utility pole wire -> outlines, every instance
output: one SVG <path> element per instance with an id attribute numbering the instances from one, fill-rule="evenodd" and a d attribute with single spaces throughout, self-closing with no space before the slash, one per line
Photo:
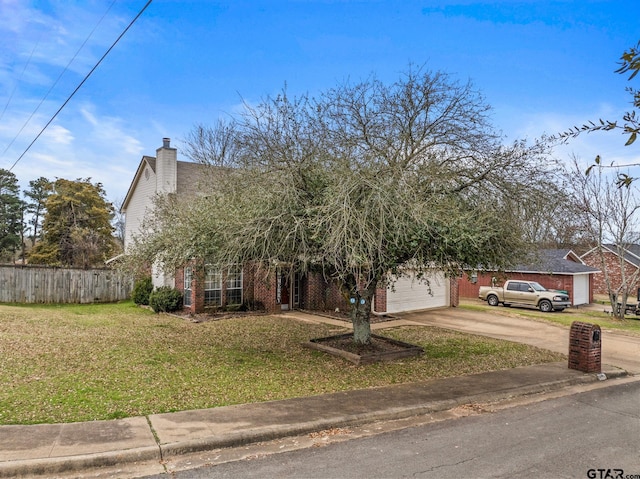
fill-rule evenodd
<path id="1" fill-rule="evenodd" d="M 11 171 L 30 149 L 46 129 L 53 121 L 62 110 L 91 75 L 120 40 L 143 13 L 152 2 L 154 0 L 149 0 L 132 21 L 128 25 L 112 44 L 99 60 L 69 96 L 62 105 L 40 131 L 24 151 L 12 165 L 8 171 Z"/>
<path id="2" fill-rule="evenodd" d="M 90 33 L 59 75 L 47 92 L 22 126 L 18 132 L 4 150 L 0 156 L 1 159 L 17 139 L 39 109 L 65 73 L 97 29 L 111 9 L 116 0 L 113 0 L 106 11 Z M 0 114 L 0 119 L 3 117 Z"/>
<path id="3" fill-rule="evenodd" d="M 35 44 L 28 59 L 23 68 L 19 78 L 17 82 L 16 82 L 12 91 L 3 110 L 0 114 L 0 120 L 2 119 L 14 95 L 18 85 L 22 79 L 26 70 L 29 65 L 42 37 L 42 34 L 41 34 Z"/>

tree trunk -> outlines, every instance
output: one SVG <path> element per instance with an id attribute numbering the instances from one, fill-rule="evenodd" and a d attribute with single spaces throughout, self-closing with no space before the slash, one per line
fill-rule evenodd
<path id="1" fill-rule="evenodd" d="M 371 306 L 375 285 L 366 289 L 354 292 L 350 299 L 352 303 L 350 314 L 352 322 L 354 334 L 354 342 L 359 345 L 363 345 L 370 344 L 371 340 L 371 326 L 370 322 Z"/>
<path id="2" fill-rule="evenodd" d="M 365 302 L 364 306 L 358 303 L 353 307 L 351 313 L 354 335 L 354 342 L 360 345 L 369 344 L 371 340 L 370 311 L 365 308 L 369 303 Z"/>
<path id="3" fill-rule="evenodd" d="M 625 319 L 626 300 L 626 296 L 623 294 L 619 295 L 617 292 L 610 291 L 609 294 L 610 303 L 612 307 L 612 315 L 617 319 Z M 618 297 L 620 297 L 620 301 L 618 301 Z"/>

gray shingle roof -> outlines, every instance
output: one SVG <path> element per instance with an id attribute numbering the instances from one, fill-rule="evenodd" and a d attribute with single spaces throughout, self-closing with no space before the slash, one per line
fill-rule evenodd
<path id="1" fill-rule="evenodd" d="M 600 272 L 597 268 L 590 267 L 580 262 L 574 261 L 566 258 L 572 257 L 579 258 L 569 249 L 545 249 L 539 251 L 526 260 L 512 268 L 508 271 L 521 273 L 530 272 L 550 274 L 583 274 Z"/>
<path id="2" fill-rule="evenodd" d="M 205 169 L 208 167 L 199 163 L 179 161 L 177 163 L 177 178 L 176 193 L 179 195 L 194 193 L 202 188 L 200 184 L 205 174 Z"/>
<path id="3" fill-rule="evenodd" d="M 636 267 L 640 267 L 640 245 L 636 244 L 630 244 L 625 247 L 624 252 L 624 259 Z M 614 244 L 603 244 L 603 247 L 615 254 L 618 254 L 618 247 Z"/>

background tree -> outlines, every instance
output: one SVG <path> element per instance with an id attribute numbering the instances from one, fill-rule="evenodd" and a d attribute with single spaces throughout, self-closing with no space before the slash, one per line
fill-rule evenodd
<path id="1" fill-rule="evenodd" d="M 570 173 L 571 184 L 577 203 L 580 207 L 580 218 L 583 225 L 582 229 L 587 233 L 592 247 L 596 250 L 611 305 L 615 316 L 623 320 L 628 296 L 635 293 L 634 289 L 640 279 L 640 270 L 629 271 L 626 266 L 626 257 L 629 246 L 640 243 L 640 200 L 636 188 L 619 188 L 618 181 L 620 171 L 616 169 L 607 171 L 601 166 L 597 166 L 588 175 L 583 171 L 576 160 Z M 616 252 L 617 260 L 615 264 L 608 262 L 604 245 Z M 618 303 L 622 304 L 620 310 L 615 307 Z M 620 278 L 620 283 L 615 282 L 613 278 Z"/>
<path id="2" fill-rule="evenodd" d="M 521 223 L 526 242 L 540 249 L 571 249 L 579 253 L 586 252 L 592 243 L 592 238 L 584 230 L 584 224 L 580 218 L 581 208 L 572 192 L 572 189 L 561 173 L 556 177 L 550 178 L 544 182 L 545 190 L 535 190 L 526 196 L 526 201 L 515 202 L 516 216 Z"/>
<path id="3" fill-rule="evenodd" d="M 113 207 L 105 198 L 105 191 L 100 183 L 92 184 L 89 178 L 75 180 L 57 179 L 53 184 L 53 190 L 45 202 L 46 211 L 43 224 L 41 241 L 36 244 L 29 257 L 30 263 L 80 267 L 84 268 L 104 265 L 104 261 L 113 255 L 116 248 L 111 221 L 113 214 Z"/>
<path id="4" fill-rule="evenodd" d="M 338 283 L 353 302 L 351 313 L 356 344 L 369 343 L 371 302 L 376 288 L 393 284 L 398 277 L 415 272 L 421 278 L 436 270 L 451 276 L 459 275 L 465 265 L 505 267 L 525 249 L 521 225 L 514 214 L 513 201 L 525 201 L 529 192 L 540 190 L 551 176 L 544 174 L 543 145 L 528 146 L 520 142 L 505 147 L 488 120 L 489 107 L 471 85 L 454 82 L 446 74 L 411 68 L 394 83 L 385 84 L 374 77 L 359 83 L 346 83 L 317 96 L 291 99 L 284 93 L 252 107 L 246 104 L 243 115 L 224 126 L 224 131 L 201 132 L 201 126 L 186 149 L 194 160 L 215 167 L 215 180 L 206 185 L 207 194 L 185 200 L 174 196 L 158 198 L 154 216 L 146 223 L 145 237 L 139 237 L 134 251 L 149 263 L 160 259 L 170 271 L 191 257 L 204 257 L 221 265 L 258 261 L 267 271 L 282 267 L 287 273 L 317 271 Z M 225 140 L 234 143 L 232 148 L 220 148 Z"/>
<path id="5" fill-rule="evenodd" d="M 125 198 L 117 198 L 113 203 L 113 216 L 112 223 L 114 230 L 114 235 L 119 247 L 119 249 L 124 250 L 125 228 L 125 215 L 121 212 L 121 208 Z"/>
<path id="6" fill-rule="evenodd" d="M 628 275 L 624 263 L 624 255 L 628 246 L 640 241 L 637 214 L 638 204 L 637 191 L 629 191 L 629 188 L 636 179 L 627 172 L 626 168 L 639 164 L 626 165 L 624 170 L 614 163 L 605 164 L 599 154 L 593 164 L 581 174 L 576 161 L 570 175 L 575 197 L 581 209 L 584 222 L 584 231 L 589 233 L 591 242 L 598 252 L 612 309 L 618 317 L 623 318 L 627 298 L 638 281 L 638 274 Z M 608 120 L 590 121 L 580 126 L 576 126 L 557 136 L 565 142 L 582 134 L 599 131 L 620 131 L 627 136 L 626 146 L 632 145 L 636 141 L 640 128 L 640 119 L 636 112 L 640 105 L 640 91 L 629 86 L 627 90 L 631 96 L 633 109 L 624 113 L 621 120 Z M 640 42 L 622 54 L 616 73 L 623 74 L 630 73 L 629 80 L 633 79 L 640 70 Z M 607 266 L 603 245 L 609 242 L 618 255 L 619 263 L 616 267 L 622 280 L 620 285 L 614 285 L 611 279 L 611 272 Z M 619 311 L 615 306 L 619 301 L 623 304 Z M 614 174 L 613 179 L 604 170 Z M 628 191 L 615 191 L 616 188 Z"/>
<path id="7" fill-rule="evenodd" d="M 20 198 L 20 191 L 17 178 L 12 172 L 4 169 L 0 169 L 0 261 L 5 262 L 12 262 L 15 260 L 16 252 L 21 249 L 22 241 L 22 217 L 24 204 Z"/>
<path id="8" fill-rule="evenodd" d="M 32 247 L 34 245 L 39 236 L 44 215 L 46 200 L 51 193 L 53 188 L 53 183 L 44 176 L 29 182 L 29 189 L 23 191 L 26 201 L 26 213 L 31 216 L 28 222 L 30 226 L 31 232 L 30 238 Z"/>

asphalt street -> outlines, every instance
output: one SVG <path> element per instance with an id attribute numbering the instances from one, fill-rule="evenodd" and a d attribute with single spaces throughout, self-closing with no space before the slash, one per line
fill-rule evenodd
<path id="1" fill-rule="evenodd" d="M 333 443 L 324 447 L 315 447 L 173 473 L 171 477 L 178 479 L 219 478 L 263 478 L 267 477 L 290 478 L 434 478 L 443 479 L 480 478 L 590 478 L 619 477 L 627 479 L 640 479 L 640 381 L 633 381 L 583 393 L 478 415 L 413 427 L 369 437 Z M 167 475 L 149 476 L 149 478 L 164 479 Z"/>

